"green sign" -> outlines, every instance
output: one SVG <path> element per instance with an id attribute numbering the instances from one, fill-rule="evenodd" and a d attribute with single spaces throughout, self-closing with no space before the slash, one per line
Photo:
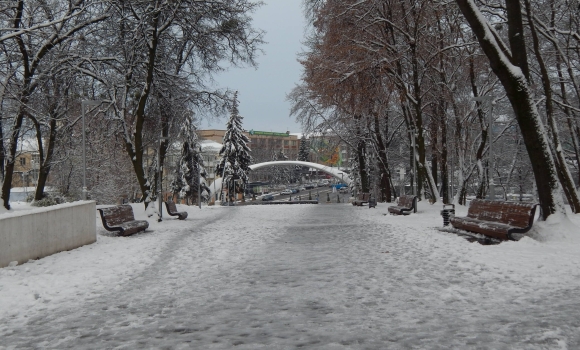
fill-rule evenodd
<path id="1" fill-rule="evenodd" d="M 288 137 L 290 136 L 289 133 L 280 133 L 272 132 L 258 131 L 254 131 L 253 129 L 249 131 L 250 136 L 251 135 L 256 135 L 269 136 Z"/>

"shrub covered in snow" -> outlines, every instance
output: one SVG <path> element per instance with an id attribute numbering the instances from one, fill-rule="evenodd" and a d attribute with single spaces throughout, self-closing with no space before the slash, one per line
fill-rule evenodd
<path id="1" fill-rule="evenodd" d="M 27 198 L 27 202 L 31 202 L 31 206 L 41 207 L 45 207 L 64 203 L 68 202 L 72 202 L 73 200 L 59 193 L 49 192 L 45 192 L 43 198 L 37 201 L 33 201 L 34 197 L 34 193 L 31 193 Z"/>

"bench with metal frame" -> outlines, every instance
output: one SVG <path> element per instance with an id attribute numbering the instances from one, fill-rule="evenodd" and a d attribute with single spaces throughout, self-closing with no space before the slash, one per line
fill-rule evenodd
<path id="1" fill-rule="evenodd" d="M 409 195 L 403 195 L 398 198 L 397 206 L 388 206 L 388 213 L 396 215 L 407 215 L 411 214 L 411 211 L 416 214 L 417 210 L 417 197 Z"/>
<path id="2" fill-rule="evenodd" d="M 183 211 L 179 212 L 176 207 L 176 204 L 172 201 L 166 201 L 165 204 L 167 213 L 171 216 L 178 216 L 178 220 L 183 220 L 187 218 L 188 214 L 187 212 Z"/>
<path id="3" fill-rule="evenodd" d="M 352 203 L 353 206 L 363 206 L 363 205 L 368 203 L 370 196 L 370 194 L 368 193 L 361 193 L 357 195 L 357 197 Z"/>
<path id="4" fill-rule="evenodd" d="M 144 230 L 148 228 L 150 224 L 146 221 L 140 220 L 135 220 L 133 210 L 131 206 L 126 204 L 117 206 L 97 209 L 99 211 L 104 228 L 109 231 L 116 232 L 123 236 L 128 236 Z"/>
<path id="5" fill-rule="evenodd" d="M 451 217 L 450 222 L 453 228 L 481 234 L 493 238 L 501 240 L 519 240 L 527 232 L 531 229 L 534 220 L 537 203 L 532 203 L 484 200 L 480 199 L 476 199 L 471 201 L 468 211 L 467 217 Z"/>

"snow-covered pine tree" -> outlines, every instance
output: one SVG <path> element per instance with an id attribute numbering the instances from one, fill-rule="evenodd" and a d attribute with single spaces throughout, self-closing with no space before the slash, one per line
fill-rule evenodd
<path id="1" fill-rule="evenodd" d="M 351 194 L 360 193 L 361 184 L 359 168 L 360 164 L 357 157 L 353 156 L 348 159 L 349 169 L 351 169 L 350 176 L 352 180 L 350 184 L 349 185 L 350 192 Z M 348 153 L 351 154 L 352 151 Z"/>
<path id="2" fill-rule="evenodd" d="M 250 154 L 250 149 L 247 144 L 251 141 L 243 134 L 242 121 L 243 117 L 239 114 L 237 92 L 236 92 L 233 99 L 230 118 L 227 124 L 222 147 L 219 154 L 221 158 L 216 168 L 216 174 L 222 176 L 222 186 L 229 189 L 233 189 L 234 181 L 241 180 L 241 186 L 236 190 L 244 193 L 248 180 L 248 172 L 252 169 L 248 168 L 252 161 Z M 232 194 L 230 191 L 230 199 Z"/>
<path id="3" fill-rule="evenodd" d="M 178 161 L 174 175 L 174 178 L 170 185 L 171 193 L 178 194 L 180 198 L 185 198 L 188 203 L 192 203 L 197 202 L 198 196 L 198 186 L 201 190 L 201 198 L 203 202 L 208 202 L 210 190 L 207 184 L 206 179 L 207 173 L 203 164 L 203 158 L 193 115 L 186 117 L 186 121 L 182 127 L 180 134 L 182 144 L 181 149 L 181 155 Z"/>
<path id="4" fill-rule="evenodd" d="M 303 136 L 300 141 L 299 151 L 297 160 L 300 161 L 308 162 L 309 158 L 309 140 L 304 136 Z M 303 172 L 308 170 L 308 168 L 306 167 L 301 166 L 297 166 L 295 167 L 295 171 L 294 173 L 297 178 L 301 180 L 301 179 Z"/>
<path id="5" fill-rule="evenodd" d="M 309 141 L 304 135 L 300 141 L 300 145 L 298 157 L 298 160 L 301 161 L 307 162 L 309 158 L 310 149 L 309 146 Z"/>

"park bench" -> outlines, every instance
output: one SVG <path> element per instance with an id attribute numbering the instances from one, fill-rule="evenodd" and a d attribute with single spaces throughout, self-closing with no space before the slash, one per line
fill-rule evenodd
<path id="1" fill-rule="evenodd" d="M 415 214 L 417 211 L 417 197 L 408 195 L 401 195 L 398 199 L 397 206 L 388 206 L 388 212 L 395 215 L 410 215 L 412 210 Z"/>
<path id="2" fill-rule="evenodd" d="M 489 237 L 501 240 L 517 240 L 530 230 L 533 224 L 537 204 L 533 203 L 498 201 L 476 199 L 471 201 L 468 211 L 467 217 L 451 217 L 450 222 L 453 228 L 472 232 L 482 234 Z"/>
<path id="3" fill-rule="evenodd" d="M 98 209 L 101 217 L 104 228 L 109 231 L 118 231 L 121 236 L 128 236 L 144 230 L 148 228 L 149 224 L 147 221 L 135 220 L 133 210 L 130 205 L 120 205 L 118 206 L 110 207 Z"/>
<path id="4" fill-rule="evenodd" d="M 187 212 L 183 211 L 181 212 L 177 211 L 176 204 L 172 201 L 166 201 L 165 203 L 166 209 L 168 214 L 172 216 L 178 216 L 178 220 L 183 220 L 187 218 L 188 214 Z"/>
<path id="5" fill-rule="evenodd" d="M 357 197 L 352 203 L 353 206 L 362 206 L 367 203 L 368 203 L 370 195 L 369 193 L 361 193 L 357 195 Z"/>

